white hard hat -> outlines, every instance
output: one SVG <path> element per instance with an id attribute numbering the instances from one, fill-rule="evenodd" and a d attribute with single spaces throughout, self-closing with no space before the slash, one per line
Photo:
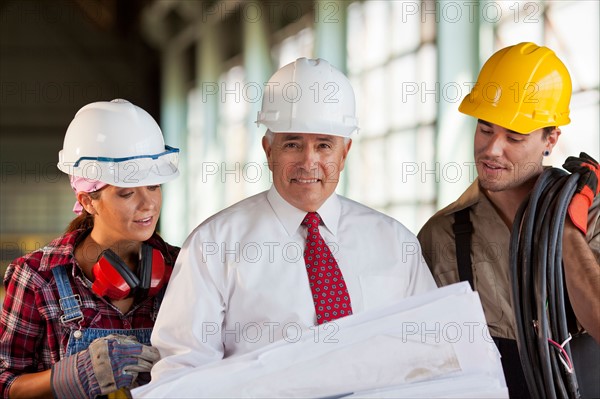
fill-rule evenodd
<path id="1" fill-rule="evenodd" d="M 179 149 L 166 146 L 160 128 L 154 119 L 143 109 L 125 100 L 118 99 L 108 102 L 95 102 L 82 107 L 77 113 L 67 129 L 62 150 L 59 153 L 58 169 L 70 175 L 98 181 L 120 187 L 135 187 L 162 184 L 174 179 L 179 175 L 178 166 Z"/>
<path id="2" fill-rule="evenodd" d="M 264 124 L 270 131 L 277 133 L 290 132 L 299 133 L 317 133 L 348 137 L 357 129 L 358 120 L 355 115 L 355 101 L 354 92 L 347 77 L 342 73 L 323 59 L 314 59 L 300 58 L 295 61 L 282 67 L 271 77 L 264 90 L 262 102 L 262 108 L 258 113 L 256 125 Z"/>

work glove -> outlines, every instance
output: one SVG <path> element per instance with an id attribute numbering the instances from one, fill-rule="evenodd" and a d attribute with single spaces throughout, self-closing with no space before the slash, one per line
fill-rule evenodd
<path id="1" fill-rule="evenodd" d="M 596 195 L 600 192 L 600 188 L 598 183 L 600 179 L 600 167 L 597 161 L 582 151 L 579 157 L 568 157 L 562 167 L 572 173 L 579 173 L 580 177 L 578 181 L 576 192 L 571 201 L 568 208 L 568 213 L 574 225 L 578 228 L 585 234 L 587 233 L 588 213 L 590 207 Z"/>
<path id="2" fill-rule="evenodd" d="M 99 395 L 104 395 L 124 387 L 132 386 L 139 373 L 149 372 L 153 365 L 160 358 L 158 350 L 150 346 L 141 344 L 134 336 L 109 335 L 93 341 L 87 349 L 65 358 L 52 366 L 51 377 L 51 384 L 54 396 L 58 398 L 94 398 Z"/>

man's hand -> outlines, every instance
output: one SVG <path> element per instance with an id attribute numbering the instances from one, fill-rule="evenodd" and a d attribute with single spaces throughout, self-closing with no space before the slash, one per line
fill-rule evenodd
<path id="1" fill-rule="evenodd" d="M 562 167 L 572 173 L 579 173 L 580 177 L 578 183 L 576 192 L 569 205 L 568 213 L 575 226 L 585 234 L 587 233 L 587 222 L 589 209 L 595 197 L 600 191 L 600 187 L 598 183 L 600 179 L 600 166 L 597 161 L 582 151 L 579 157 L 568 157 Z"/>
<path id="2" fill-rule="evenodd" d="M 58 398 L 94 398 L 99 395 L 104 395 L 124 387 L 131 387 L 140 372 L 149 372 L 153 365 L 160 357 L 157 349 L 140 343 L 132 336 L 110 335 L 105 337 L 94 340 L 87 349 L 66 358 L 53 365 L 51 376 L 51 383 L 54 396 Z"/>

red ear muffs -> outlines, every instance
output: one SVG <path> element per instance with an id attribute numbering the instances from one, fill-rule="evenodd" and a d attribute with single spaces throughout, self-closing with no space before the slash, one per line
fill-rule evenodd
<path id="1" fill-rule="evenodd" d="M 95 279 L 92 285 L 92 290 L 100 296 L 104 296 L 116 300 L 123 299 L 133 294 L 133 290 L 140 285 L 138 277 L 134 274 L 120 257 L 110 249 L 106 249 L 102 253 L 100 258 L 96 264 L 91 268 Z"/>
<path id="2" fill-rule="evenodd" d="M 141 258 L 139 268 L 139 276 L 140 282 L 138 295 L 147 296 L 151 297 L 157 294 L 164 285 L 166 281 L 170 278 L 171 269 L 166 267 L 163 255 L 160 251 L 143 242 L 141 252 Z"/>
<path id="3" fill-rule="evenodd" d="M 168 280 L 170 276 L 170 269 L 166 267 L 164 258 L 159 250 L 152 247 L 146 243 L 142 243 L 140 258 L 140 262 L 138 266 L 138 275 L 132 272 L 122 259 L 110 249 L 103 251 L 99 260 L 91 269 L 95 279 L 92 285 L 92 289 L 97 295 L 107 297 L 111 299 L 118 300 L 136 295 L 145 297 L 156 295 Z"/>

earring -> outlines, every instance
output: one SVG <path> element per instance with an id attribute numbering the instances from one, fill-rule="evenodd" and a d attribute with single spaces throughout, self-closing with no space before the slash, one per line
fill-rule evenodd
<path id="1" fill-rule="evenodd" d="M 549 150 L 545 150 L 543 153 L 543 157 L 544 156 L 546 157 L 550 155 L 550 151 Z"/>

